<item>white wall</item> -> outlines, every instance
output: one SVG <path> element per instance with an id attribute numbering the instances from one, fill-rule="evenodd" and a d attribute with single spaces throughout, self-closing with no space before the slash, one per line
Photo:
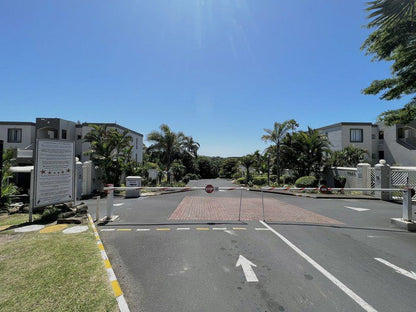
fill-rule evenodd
<path id="1" fill-rule="evenodd" d="M 348 146 L 350 145 L 362 148 L 368 151 L 368 159 L 365 160 L 371 163 L 372 159 L 373 148 L 372 135 L 372 125 L 362 125 L 358 124 L 356 125 L 342 125 L 342 144 L 343 148 Z M 353 129 L 362 129 L 363 131 L 363 142 L 351 142 L 350 139 L 350 130 Z"/>
<path id="2" fill-rule="evenodd" d="M 416 150 L 411 150 L 397 143 L 397 126 L 387 127 L 381 124 L 379 126 L 381 130 L 384 130 L 384 144 L 381 146 L 384 151 L 384 157 L 387 163 L 391 165 L 412 166 L 416 166 Z"/>

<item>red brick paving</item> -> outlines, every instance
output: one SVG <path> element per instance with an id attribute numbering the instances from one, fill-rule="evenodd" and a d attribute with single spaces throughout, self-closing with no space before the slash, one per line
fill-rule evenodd
<path id="1" fill-rule="evenodd" d="M 225 197 L 226 198 L 213 197 L 191 196 L 186 196 L 178 206 L 169 219 L 174 220 L 194 220 L 233 221 L 238 220 L 239 202 L 239 198 Z M 290 204 L 271 198 L 264 198 L 265 216 L 266 221 L 291 222 L 329 224 L 343 224 L 338 221 Z M 242 205 L 241 220 L 262 220 L 262 212 L 261 199 L 253 198 L 243 198 Z"/>

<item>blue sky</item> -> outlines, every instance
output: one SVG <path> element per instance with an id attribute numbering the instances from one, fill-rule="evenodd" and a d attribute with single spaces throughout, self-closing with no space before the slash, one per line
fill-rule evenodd
<path id="1" fill-rule="evenodd" d="M 374 122 L 381 112 L 403 106 L 407 101 L 382 102 L 377 96 L 365 96 L 360 93 L 372 80 L 387 78 L 390 74 L 389 64 L 374 62 L 359 48 L 370 31 L 362 26 L 366 24 L 365 1 L 337 0 L 192 0 L 112 1 L 98 0 L 45 1 L 2 0 L 0 6 L 0 121 L 33 121 L 37 117 L 55 117 L 84 122 L 116 122 L 146 135 L 164 122 L 175 131 L 183 131 L 201 144 L 200 155 L 238 156 L 264 149 L 268 146 L 260 140 L 264 128 L 272 128 L 274 123 L 294 118 L 300 125 L 300 129 L 315 128 L 343 121 Z"/>

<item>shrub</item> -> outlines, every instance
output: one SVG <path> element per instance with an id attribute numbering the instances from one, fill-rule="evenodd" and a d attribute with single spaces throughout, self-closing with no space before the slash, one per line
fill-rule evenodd
<path id="1" fill-rule="evenodd" d="M 261 176 L 255 176 L 253 179 L 253 184 L 256 185 L 263 185 L 267 184 L 267 177 Z"/>
<path id="2" fill-rule="evenodd" d="M 300 178 L 296 180 L 295 185 L 298 187 L 316 187 L 318 184 L 318 180 L 313 176 L 303 176 L 305 177 L 300 177 Z"/>
<path id="3" fill-rule="evenodd" d="M 272 183 L 276 183 L 277 181 L 277 175 L 270 175 L 270 182 Z"/>
<path id="4" fill-rule="evenodd" d="M 240 184 L 246 184 L 246 178 L 245 177 L 241 177 L 237 179 L 236 178 L 236 182 Z"/>
<path id="5" fill-rule="evenodd" d="M 339 177 L 334 177 L 334 186 L 337 188 L 344 188 L 346 183 L 346 177 L 342 176 L 337 176 Z"/>
<path id="6" fill-rule="evenodd" d="M 280 183 L 283 184 L 293 184 L 294 180 L 294 178 L 289 175 L 284 175 L 280 177 Z"/>

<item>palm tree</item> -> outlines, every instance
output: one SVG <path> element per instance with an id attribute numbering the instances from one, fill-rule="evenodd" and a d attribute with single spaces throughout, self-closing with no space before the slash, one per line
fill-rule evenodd
<path id="1" fill-rule="evenodd" d="M 168 125 L 164 124 L 160 125 L 160 131 L 153 131 L 147 135 L 147 141 L 154 142 L 148 149 L 149 152 L 154 152 L 159 155 L 159 159 L 161 163 L 165 168 L 168 173 L 168 180 L 169 182 L 170 175 L 169 171 L 173 162 L 179 155 L 181 150 L 180 141 L 183 136 L 183 133 L 178 133 L 172 132 Z"/>
<path id="2" fill-rule="evenodd" d="M 241 161 L 242 165 L 246 168 L 246 183 L 248 183 L 250 178 L 250 174 L 249 174 L 251 166 L 255 163 L 256 160 L 255 155 L 249 154 L 247 155 L 242 157 L 240 161 Z"/>
<path id="3" fill-rule="evenodd" d="M 280 183 L 281 168 L 280 165 L 280 151 L 281 143 L 283 139 L 289 131 L 294 129 L 299 126 L 297 122 L 293 119 L 284 121 L 283 123 L 274 122 L 274 129 L 263 129 L 267 133 L 260 138 L 265 142 L 269 141 L 275 144 L 276 148 L 276 160 L 275 158 L 277 169 L 277 182 Z"/>
<path id="4" fill-rule="evenodd" d="M 109 128 L 105 125 L 90 125 L 91 131 L 85 135 L 84 142 L 90 142 L 90 147 L 86 154 L 89 154 L 94 164 L 102 169 L 102 180 L 106 183 L 112 183 L 115 185 L 119 185 L 121 177 L 126 165 L 130 158 L 132 148 L 131 144 L 132 138 L 127 131 L 120 132 L 113 128 Z"/>
<path id="5" fill-rule="evenodd" d="M 194 140 L 192 136 L 183 136 L 182 140 L 181 141 L 181 146 L 184 150 L 186 152 L 193 157 L 197 159 L 198 155 L 197 153 L 200 146 L 200 144 Z"/>

